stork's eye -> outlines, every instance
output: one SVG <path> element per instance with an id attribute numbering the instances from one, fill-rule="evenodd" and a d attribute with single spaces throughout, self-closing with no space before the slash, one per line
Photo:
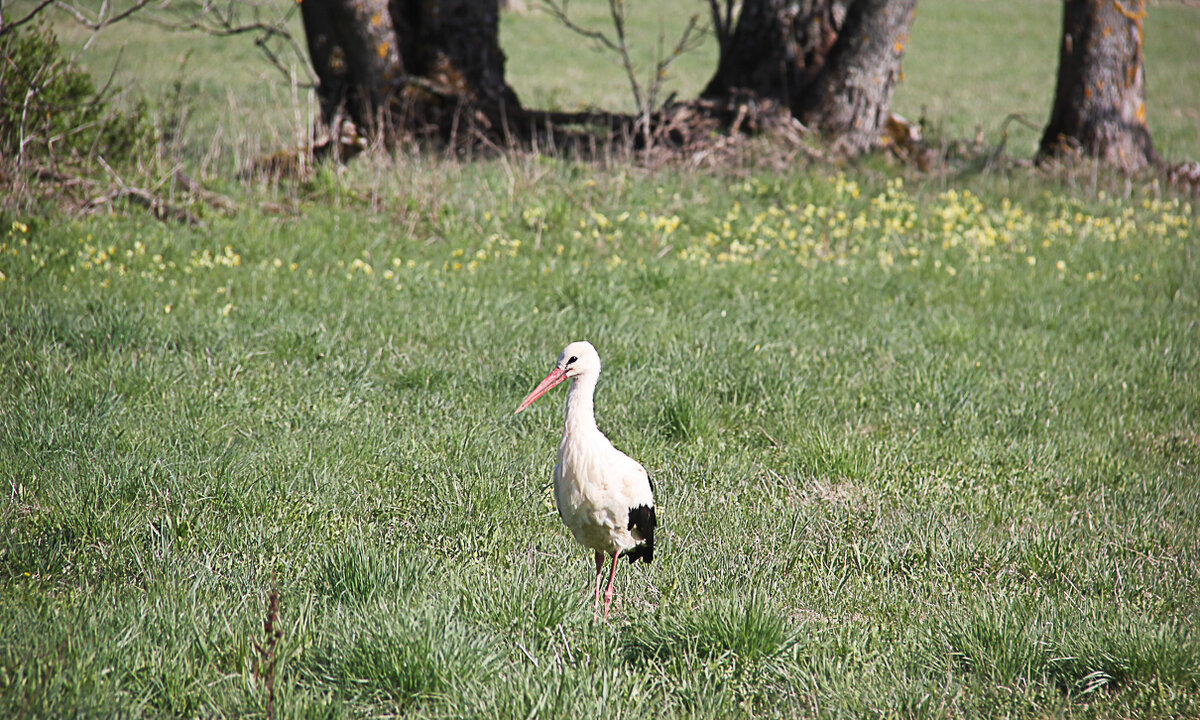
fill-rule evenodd
<path id="1" fill-rule="evenodd" d="M 568 364 L 571 364 L 577 361 L 577 356 L 573 356 L 568 360 Z"/>

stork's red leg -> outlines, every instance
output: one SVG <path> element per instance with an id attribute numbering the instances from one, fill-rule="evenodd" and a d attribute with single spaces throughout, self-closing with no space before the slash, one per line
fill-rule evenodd
<path id="1" fill-rule="evenodd" d="M 595 615 L 599 614 L 600 597 L 604 559 L 604 553 L 596 550 L 595 555 L 596 576 L 595 585 L 595 594 L 593 610 Z"/>
<path id="2" fill-rule="evenodd" d="M 614 585 L 616 566 L 618 557 L 618 553 L 613 553 L 610 573 L 606 590 L 604 594 L 604 619 L 608 620 L 611 603 L 614 595 Z"/>

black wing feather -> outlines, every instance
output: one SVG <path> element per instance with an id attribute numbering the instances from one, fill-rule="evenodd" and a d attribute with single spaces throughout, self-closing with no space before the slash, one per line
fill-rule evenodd
<path id="1" fill-rule="evenodd" d="M 657 523 L 654 505 L 642 505 L 629 510 L 628 530 L 636 529 L 643 539 L 641 543 L 625 552 L 624 556 L 628 558 L 631 564 L 640 559 L 645 563 L 649 563 L 653 560 L 654 550 L 654 531 Z"/>

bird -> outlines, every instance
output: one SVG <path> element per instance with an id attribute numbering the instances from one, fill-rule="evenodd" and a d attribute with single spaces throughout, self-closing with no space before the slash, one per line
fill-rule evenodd
<path id="1" fill-rule="evenodd" d="M 631 564 L 639 560 L 648 564 L 654 559 L 656 518 L 653 487 L 648 474 L 642 465 L 615 447 L 597 427 L 594 414 L 594 394 L 601 368 L 600 357 L 593 345 L 585 341 L 569 343 L 559 355 L 553 369 L 524 399 L 514 413 L 518 414 L 551 389 L 567 379 L 571 381 L 567 394 L 564 427 L 553 472 L 553 483 L 555 506 L 563 522 L 578 543 L 594 552 L 596 574 L 593 613 L 599 615 L 605 558 L 611 556 L 607 584 L 603 597 L 603 617 L 609 619 L 618 557 L 626 557 Z"/>

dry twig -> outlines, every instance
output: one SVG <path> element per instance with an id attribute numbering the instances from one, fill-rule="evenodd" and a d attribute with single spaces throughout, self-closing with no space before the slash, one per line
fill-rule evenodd
<path id="1" fill-rule="evenodd" d="M 257 642 L 253 643 L 254 649 L 258 652 L 260 661 L 255 670 L 256 674 L 263 679 L 267 689 L 267 697 L 266 716 L 268 720 L 274 720 L 275 689 L 274 683 L 277 658 L 276 646 L 283 633 L 282 628 L 278 627 L 279 611 L 279 592 L 273 588 L 268 595 L 267 613 L 263 626 L 265 638 L 265 642 L 261 644 Z"/>

